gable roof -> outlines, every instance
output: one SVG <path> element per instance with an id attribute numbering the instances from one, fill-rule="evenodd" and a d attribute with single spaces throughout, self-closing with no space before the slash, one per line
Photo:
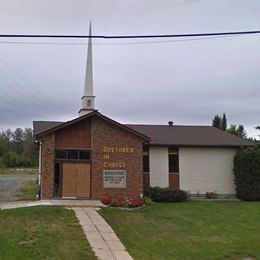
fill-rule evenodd
<path id="1" fill-rule="evenodd" d="M 250 146 L 253 144 L 248 141 L 223 131 L 217 128 L 210 126 L 185 126 L 175 125 L 171 126 L 167 125 L 142 125 L 128 124 L 127 126 L 148 136 L 151 138 L 150 145 L 161 145 L 190 146 L 202 146 L 225 147 L 246 146 Z"/>
<path id="2" fill-rule="evenodd" d="M 107 117 L 100 113 L 96 110 L 85 115 L 66 122 L 46 121 L 34 121 L 33 123 L 35 136 L 38 138 L 51 133 L 69 126 L 91 117 L 96 116 L 104 120 L 121 128 L 133 134 L 138 136 L 147 141 L 151 140 L 150 139 L 149 137 L 137 131 L 132 128 L 130 128 L 125 125 L 119 123 Z"/>
<path id="3" fill-rule="evenodd" d="M 229 147 L 250 146 L 254 145 L 248 141 L 223 131 L 217 128 L 210 126 L 191 126 L 175 125 L 171 126 L 167 125 L 151 125 L 133 124 L 129 124 L 123 125 L 103 115 L 95 110 L 87 115 L 77 118 L 67 122 L 47 121 L 34 121 L 33 124 L 34 130 L 34 134 L 36 137 L 40 137 L 49 133 L 53 132 L 80 121 L 95 115 L 118 126 L 139 136 L 143 138 L 148 141 L 150 140 L 150 145 L 157 145 L 166 146 L 170 145 L 177 146 L 193 146 L 216 147 Z"/>
<path id="4" fill-rule="evenodd" d="M 33 121 L 33 130 L 34 136 L 38 136 L 39 134 L 44 132 L 48 130 L 64 123 L 65 122 L 53 121 Z"/>

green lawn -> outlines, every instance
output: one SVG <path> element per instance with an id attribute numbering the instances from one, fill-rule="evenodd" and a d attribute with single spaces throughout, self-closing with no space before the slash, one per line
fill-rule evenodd
<path id="1" fill-rule="evenodd" d="M 25 182 L 20 190 L 18 191 L 16 196 L 17 200 L 35 200 L 36 196 L 36 181 L 34 180 L 26 182 Z"/>
<path id="2" fill-rule="evenodd" d="M 135 211 L 125 211 L 118 209 L 105 208 L 100 211 L 100 213 L 114 229 L 132 256 L 136 259 L 198 259 L 202 260 L 207 259 L 244 259 L 248 257 L 251 259 L 260 259 L 260 202 L 188 202 L 186 203 L 156 203 L 148 206 L 143 209 Z"/>
<path id="3" fill-rule="evenodd" d="M 70 260 L 79 259 L 96 259 L 75 216 L 74 211 L 58 207 L 36 207 L 32 208 L 25 208 L 5 210 L 0 210 L 0 260 L 25 259 L 66 259 Z"/>

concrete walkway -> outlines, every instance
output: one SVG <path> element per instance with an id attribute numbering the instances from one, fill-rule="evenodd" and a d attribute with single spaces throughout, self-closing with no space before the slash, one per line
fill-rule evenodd
<path id="1" fill-rule="evenodd" d="M 9 209 L 26 207 L 43 206 L 54 206 L 73 207 L 85 207 L 89 208 L 94 207 L 92 208 L 104 207 L 104 205 L 98 200 L 38 200 L 36 201 L 22 201 L 8 202 L 0 203 L 0 209 Z"/>
<path id="2" fill-rule="evenodd" d="M 92 248 L 98 258 L 99 259 L 110 260 L 133 260 L 133 259 L 126 250 L 124 246 L 116 235 L 113 230 L 101 216 L 97 212 L 94 208 L 73 208 L 80 223 Z"/>

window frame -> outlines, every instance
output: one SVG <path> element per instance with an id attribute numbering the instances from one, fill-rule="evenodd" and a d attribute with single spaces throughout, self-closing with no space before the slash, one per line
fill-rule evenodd
<path id="1" fill-rule="evenodd" d="M 72 161 L 81 162 L 90 162 L 92 157 L 91 152 L 91 150 L 89 149 L 61 149 L 57 148 L 59 149 L 55 149 L 55 161 L 67 161 L 74 162 Z M 82 152 L 89 152 L 89 158 L 87 159 L 80 159 L 80 153 Z M 60 151 L 62 151 L 66 153 L 66 158 L 57 158 L 56 153 Z M 77 158 L 68 158 L 68 155 L 70 151 L 76 151 L 77 153 Z"/>
<path id="2" fill-rule="evenodd" d="M 168 172 L 171 173 L 179 173 L 179 148 L 177 147 L 168 147 Z M 172 160 L 175 160 L 177 158 L 177 164 L 175 165 L 171 165 Z M 172 159 L 169 157 L 173 156 L 173 158 Z M 175 156 L 175 159 L 174 158 Z"/>
<path id="3" fill-rule="evenodd" d="M 143 173 L 149 173 L 150 171 L 150 154 L 149 147 L 144 147 L 143 150 Z M 145 159 L 145 155 L 146 157 L 147 155 L 148 163 L 146 170 L 145 169 L 145 165 L 144 161 Z M 148 168 L 148 172 L 147 170 Z"/>

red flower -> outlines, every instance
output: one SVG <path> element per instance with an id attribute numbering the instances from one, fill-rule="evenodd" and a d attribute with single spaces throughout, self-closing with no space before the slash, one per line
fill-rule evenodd
<path id="1" fill-rule="evenodd" d="M 108 195 L 104 195 L 101 201 L 104 205 L 110 205 L 112 201 L 112 198 Z"/>
<path id="2" fill-rule="evenodd" d="M 125 199 L 123 198 L 115 198 L 117 199 L 113 199 L 111 205 L 111 206 L 118 207 L 123 207 L 126 203 Z"/>
<path id="3" fill-rule="evenodd" d="M 128 204 L 128 207 L 132 208 L 139 207 L 143 206 L 144 204 L 144 200 L 140 198 L 135 199 L 131 198 L 127 200 Z"/>

